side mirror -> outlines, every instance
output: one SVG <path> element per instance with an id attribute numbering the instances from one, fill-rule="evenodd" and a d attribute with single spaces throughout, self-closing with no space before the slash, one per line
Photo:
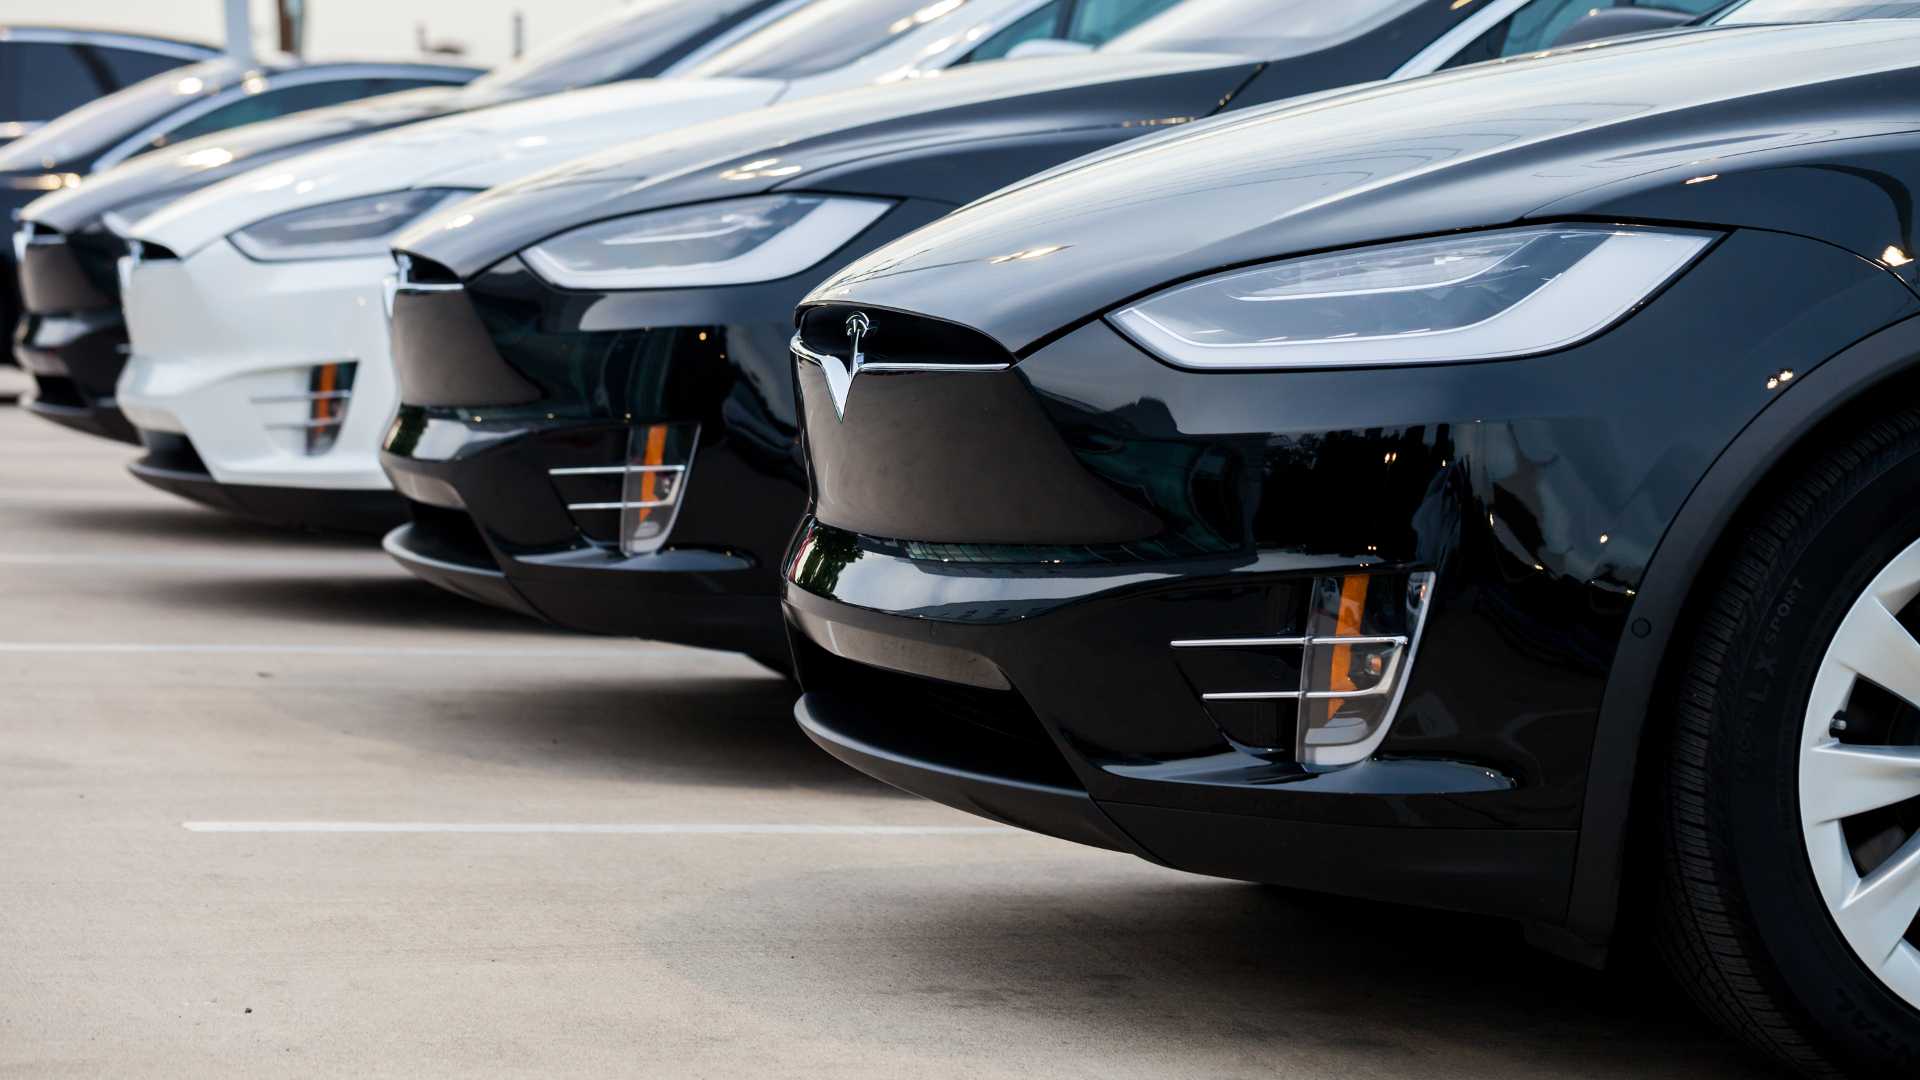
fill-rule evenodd
<path id="1" fill-rule="evenodd" d="M 1035 39 L 1023 42 L 1015 46 L 1005 55 L 1005 59 L 1015 59 L 1054 56 L 1077 55 L 1092 52 L 1094 47 L 1088 44 L 1061 39 Z"/>
<path id="2" fill-rule="evenodd" d="M 1592 10 L 1567 28 L 1551 45 L 1556 48 L 1607 38 L 1674 28 L 1688 24 L 1698 19 L 1696 15 L 1654 7 L 1617 7 Z"/>

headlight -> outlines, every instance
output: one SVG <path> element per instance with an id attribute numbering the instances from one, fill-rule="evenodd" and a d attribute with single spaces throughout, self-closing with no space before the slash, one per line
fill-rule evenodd
<path id="1" fill-rule="evenodd" d="M 388 254 L 390 237 L 415 220 L 473 192 L 456 189 L 421 189 L 367 196 L 294 211 L 260 221 L 232 234 L 230 240 L 247 256 L 259 261 L 288 261 L 376 256 Z"/>
<path id="2" fill-rule="evenodd" d="M 1201 369 L 1342 367 L 1455 362 L 1533 355 L 1571 346 L 1613 326 L 1689 265 L 1716 239 L 1712 234 L 1598 225 L 1567 225 L 1505 230 L 1396 244 L 1293 260 L 1221 274 L 1165 291 L 1111 315 L 1112 322 L 1138 343 L 1174 365 Z"/>
<path id="3" fill-rule="evenodd" d="M 523 257 L 543 279 L 558 287 L 581 289 L 637 289 L 732 285 L 780 280 L 819 264 L 880 218 L 893 204 L 882 200 L 808 195 L 768 195 L 682 207 L 589 225 L 528 248 Z"/>

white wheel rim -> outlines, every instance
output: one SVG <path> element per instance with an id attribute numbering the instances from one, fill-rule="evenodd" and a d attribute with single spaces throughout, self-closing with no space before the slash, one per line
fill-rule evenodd
<path id="1" fill-rule="evenodd" d="M 1814 876 L 1838 928 L 1867 968 L 1910 1005 L 1920 1009 L 1920 951 L 1904 939 L 1920 910 L 1920 834 L 1910 837 L 1901 849 L 1863 878 L 1857 869 L 1842 827 L 1846 819 L 1920 796 L 1920 747 L 1843 744 L 1831 731 L 1834 719 L 1845 709 L 1859 680 L 1864 679 L 1920 708 L 1920 643 L 1895 618 L 1920 592 L 1920 543 L 1916 542 L 1883 569 L 1849 610 L 1820 665 L 1807 708 L 1800 759 L 1799 794 L 1804 836 Z"/>

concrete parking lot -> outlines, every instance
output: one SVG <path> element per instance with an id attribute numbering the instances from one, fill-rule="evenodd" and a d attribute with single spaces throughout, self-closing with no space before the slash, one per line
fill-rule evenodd
<path id="1" fill-rule="evenodd" d="M 0 1075 L 28 1077 L 455 1075 L 730 1077 L 1726 1077 L 1755 1075 L 1747 1060 L 1653 984 L 1580 971 L 1532 951 L 1501 923 L 1187 877 L 1118 856 L 1004 830 L 872 784 L 814 749 L 789 721 L 790 689 L 749 662 L 724 655 L 562 634 L 418 586 L 366 543 L 276 534 L 150 493 L 123 473 L 132 450 L 70 434 L 0 405 Z"/>

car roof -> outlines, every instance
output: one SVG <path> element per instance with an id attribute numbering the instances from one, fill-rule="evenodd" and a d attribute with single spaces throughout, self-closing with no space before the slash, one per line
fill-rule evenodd
<path id="1" fill-rule="evenodd" d="M 220 47 L 208 42 L 143 32 L 94 27 L 72 27 L 44 24 L 0 23 L 0 42 L 11 40 L 30 41 L 46 41 L 116 46 L 180 56 L 184 58 L 209 58 L 222 52 Z"/>

